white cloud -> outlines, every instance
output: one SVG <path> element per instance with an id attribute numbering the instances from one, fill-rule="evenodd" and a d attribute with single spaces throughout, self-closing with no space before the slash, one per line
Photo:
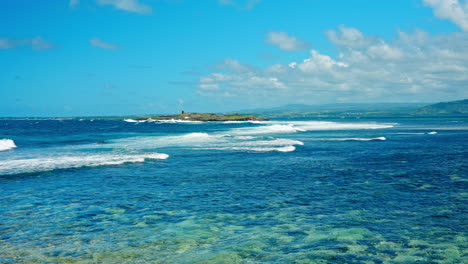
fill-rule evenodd
<path id="1" fill-rule="evenodd" d="M 93 38 L 91 39 L 90 40 L 90 44 L 96 47 L 102 48 L 105 49 L 117 49 L 120 47 L 116 45 L 111 43 L 105 42 L 102 40 L 98 38 Z"/>
<path id="2" fill-rule="evenodd" d="M 49 42 L 45 41 L 42 37 L 38 36 L 37 37 L 31 38 L 24 38 L 20 39 L 16 38 L 0 38 L 0 49 L 13 49 L 17 48 L 26 47 L 36 50 L 43 50 L 52 49 L 53 45 Z"/>
<path id="3" fill-rule="evenodd" d="M 325 31 L 330 41 L 336 45 L 340 46 L 344 46 L 357 47 L 368 45 L 369 41 L 369 38 L 366 38 L 362 32 L 357 29 L 345 27 L 344 25 L 340 25 L 338 31 L 332 30 Z"/>
<path id="4" fill-rule="evenodd" d="M 298 40 L 295 37 L 291 36 L 284 32 L 280 32 L 270 31 L 267 35 L 267 40 L 266 38 L 267 43 L 274 45 L 277 45 L 280 49 L 288 51 L 307 50 L 310 46 L 310 44 L 304 41 Z"/>
<path id="5" fill-rule="evenodd" d="M 151 6 L 144 4 L 140 3 L 139 0 L 97 0 L 97 3 L 101 5 L 110 5 L 117 9 L 121 10 L 143 14 L 148 14 L 152 13 L 152 9 Z"/>
<path id="6" fill-rule="evenodd" d="M 303 72 L 310 72 L 327 71 L 332 70 L 337 67 L 339 68 L 342 67 L 349 67 L 346 63 L 333 60 L 332 58 L 326 55 L 319 54 L 316 50 L 312 50 L 311 53 L 311 58 L 309 58 L 305 59 L 302 63 L 298 64 L 294 62 L 293 61 L 293 65 L 297 65 L 298 69 L 299 69 Z"/>
<path id="7" fill-rule="evenodd" d="M 432 7 L 434 12 L 434 15 L 442 19 L 447 19 L 451 21 L 459 27 L 464 31 L 468 31 L 468 2 L 464 1 L 460 2 L 457 0 L 422 0 L 426 5 Z"/>
<path id="8" fill-rule="evenodd" d="M 310 104 L 341 101 L 359 102 L 424 101 L 452 100 L 468 97 L 468 33 L 461 32 L 439 35 L 432 35 L 419 29 L 411 33 L 398 32 L 398 37 L 391 42 L 375 36 L 367 36 L 357 29 L 341 26 L 335 31 L 328 31 L 327 35 L 331 42 L 335 44 L 340 53 L 336 56 L 331 56 L 312 49 L 310 56 L 300 61 L 292 61 L 282 64 L 275 64 L 264 67 L 256 67 L 229 58 L 216 67 L 216 71 L 199 79 L 198 93 L 205 96 L 223 97 L 230 96 L 231 100 L 248 101 L 252 104 L 260 104 L 305 103 Z"/>
<path id="9" fill-rule="evenodd" d="M 373 58 L 378 58 L 390 60 L 393 59 L 398 59 L 402 57 L 403 56 L 403 52 L 397 47 L 393 47 L 388 44 L 384 42 L 382 42 L 382 43 L 371 46 L 368 49 L 368 54 Z"/>
<path id="10" fill-rule="evenodd" d="M 249 65 L 243 64 L 242 65 L 239 61 L 231 59 L 232 58 L 226 58 L 223 63 L 216 65 L 216 67 L 217 69 L 226 70 L 233 72 L 239 73 L 252 71 L 254 67 Z"/>

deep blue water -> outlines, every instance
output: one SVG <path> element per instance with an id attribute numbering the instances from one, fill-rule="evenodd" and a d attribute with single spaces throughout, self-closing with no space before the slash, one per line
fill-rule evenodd
<path id="1" fill-rule="evenodd" d="M 0 218 L 0 263 L 468 263 L 468 176 L 467 169 L 468 123 L 466 119 L 402 119 L 371 121 L 344 120 L 333 122 L 307 120 L 247 123 L 132 123 L 118 120 L 0 120 Z"/>

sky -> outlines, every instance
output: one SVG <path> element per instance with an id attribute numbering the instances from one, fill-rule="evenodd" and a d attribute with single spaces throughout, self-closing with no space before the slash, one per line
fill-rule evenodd
<path id="1" fill-rule="evenodd" d="M 336 0 L 49 0 L 1 0 L 0 5 L 0 116 L 22 117 L 27 116 L 85 116 L 177 113 L 182 110 L 189 112 L 221 112 L 280 106 L 290 104 L 373 103 L 409 102 L 426 103 L 466 99 L 468 92 L 468 2 L 464 0 L 394 0 L 390 1 L 358 0 L 348 1 Z"/>

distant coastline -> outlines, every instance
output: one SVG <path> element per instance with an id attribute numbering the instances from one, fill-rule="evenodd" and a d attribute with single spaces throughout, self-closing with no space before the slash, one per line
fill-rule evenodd
<path id="1" fill-rule="evenodd" d="M 363 119 L 386 118 L 468 118 L 468 99 L 456 101 L 435 103 L 436 104 L 410 103 L 369 103 L 335 104 L 313 105 L 298 104 L 292 105 L 287 105 L 271 108 L 265 108 L 241 110 L 221 114 L 209 113 L 184 113 L 171 115 L 137 114 L 139 115 L 78 116 L 24 117 L 0 116 L 0 119 L 7 120 L 11 119 L 18 120 L 69 120 L 78 119 L 81 121 L 85 120 L 104 119 L 112 120 L 125 118 L 137 121 L 177 120 L 188 121 L 260 121 L 272 119 L 299 119 L 303 118 L 324 119 Z"/>

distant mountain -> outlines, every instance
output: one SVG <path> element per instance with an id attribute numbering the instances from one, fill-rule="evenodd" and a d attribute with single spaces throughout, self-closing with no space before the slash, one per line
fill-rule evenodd
<path id="1" fill-rule="evenodd" d="M 419 115 L 468 115 L 468 99 L 464 100 L 438 103 L 422 107 L 413 112 L 412 113 L 412 114 Z"/>
<path id="2" fill-rule="evenodd" d="M 397 116 L 403 116 L 408 115 L 409 112 L 414 111 L 425 105 L 421 103 L 343 103 L 341 104 L 309 105 L 301 104 L 291 104 L 279 107 L 244 110 L 237 112 L 245 114 L 255 114 L 270 118 L 359 118 L 374 117 Z"/>
<path id="3" fill-rule="evenodd" d="M 269 113 L 292 112 L 316 112 L 345 111 L 362 111 L 385 110 L 415 110 L 421 107 L 427 105 L 423 103 L 340 103 L 338 104 L 310 105 L 302 104 L 290 104 L 278 107 L 268 108 L 263 108 L 244 110 L 237 112 L 244 113 Z"/>
<path id="4" fill-rule="evenodd" d="M 357 103 L 335 104 L 315 105 L 295 104 L 291 104 L 279 107 L 254 109 L 239 111 L 239 113 L 248 114 L 255 114 L 270 118 L 360 118 L 373 118 L 396 117 L 413 117 L 436 116 L 468 116 L 468 98 L 467 100 L 439 103 L 429 105 L 422 103 Z"/>

